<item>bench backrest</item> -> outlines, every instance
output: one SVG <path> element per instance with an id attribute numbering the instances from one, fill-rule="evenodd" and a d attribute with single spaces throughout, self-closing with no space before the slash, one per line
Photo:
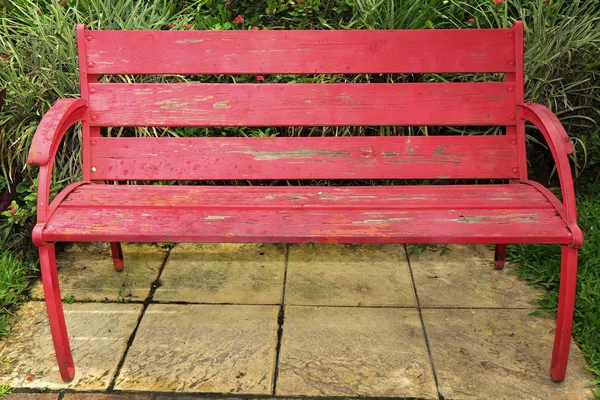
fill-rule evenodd
<path id="1" fill-rule="evenodd" d="M 130 180 L 309 179 L 360 179 L 371 178 L 402 179 L 523 178 L 526 173 L 523 126 L 518 121 L 516 104 L 523 101 L 523 27 L 518 21 L 512 29 L 354 31 L 96 31 L 77 26 L 82 96 L 89 101 L 89 117 L 84 124 L 84 175 L 93 180 Z M 488 136 L 385 136 L 242 138 L 109 138 L 100 136 L 100 127 L 151 126 L 370 126 L 374 125 L 431 126 L 495 125 L 506 126 L 506 135 Z M 350 74 L 471 73 L 505 73 L 505 82 L 424 83 L 238 84 L 140 84 L 98 83 L 98 76 L 129 74 L 273 74 L 277 73 L 313 74 L 334 73 Z"/>

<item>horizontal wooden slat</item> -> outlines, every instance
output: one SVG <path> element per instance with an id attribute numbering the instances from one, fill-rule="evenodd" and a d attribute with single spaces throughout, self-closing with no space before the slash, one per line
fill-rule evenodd
<path id="1" fill-rule="evenodd" d="M 572 243 L 571 235 L 561 218 L 551 209 L 467 209 L 383 211 L 375 210 L 310 210 L 287 209 L 283 210 L 219 209 L 202 209 L 191 212 L 187 209 L 171 208 L 158 209 L 126 208 L 87 208 L 59 207 L 43 231 L 43 238 L 47 241 L 115 241 L 236 242 L 272 242 L 379 243 L 546 243 Z"/>
<path id="2" fill-rule="evenodd" d="M 387 31 L 383 30 L 311 31 L 85 31 L 85 42 L 78 44 L 86 46 L 88 74 L 188 74 L 295 73 L 354 73 L 515 72 L 515 38 L 513 29 L 477 29 L 473 30 L 405 30 Z"/>
<path id="3" fill-rule="evenodd" d="M 422 136 L 388 137 L 370 137 L 301 137 L 273 138 L 94 138 L 91 143 L 92 180 L 170 180 L 293 179 L 457 179 L 482 178 L 518 178 L 516 145 L 513 138 L 505 136 Z"/>
<path id="4" fill-rule="evenodd" d="M 518 205 L 520 209 L 536 208 L 553 208 L 552 204 L 538 191 L 530 185 L 494 185 L 406 186 L 346 186 L 342 187 L 316 186 L 211 186 L 114 185 L 88 184 L 77 188 L 61 203 L 60 207 L 87 208 L 181 208 L 190 210 L 211 209 L 344 209 L 398 210 L 417 209 L 452 209 L 456 208 L 487 209 L 509 208 Z"/>
<path id="5" fill-rule="evenodd" d="M 516 107 L 513 83 L 499 82 L 484 83 L 327 84 L 90 84 L 90 113 L 93 126 L 336 126 L 381 125 L 514 125 Z"/>

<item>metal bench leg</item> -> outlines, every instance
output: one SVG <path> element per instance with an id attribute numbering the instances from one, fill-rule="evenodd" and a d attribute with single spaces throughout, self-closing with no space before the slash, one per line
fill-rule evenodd
<path id="1" fill-rule="evenodd" d="M 505 264 L 506 245 L 504 244 L 497 244 L 495 248 L 495 269 L 500 270 L 504 268 Z"/>
<path id="2" fill-rule="evenodd" d="M 74 376 L 74 364 L 70 347 L 64 315 L 59 286 L 58 275 L 55 256 L 55 249 L 53 244 L 48 244 L 39 247 L 40 263 L 46 305 L 54 346 L 61 377 L 63 381 L 71 381 Z"/>
<path id="3" fill-rule="evenodd" d="M 121 245 L 119 242 L 110 242 L 111 250 L 114 266 L 115 271 L 122 271 L 124 268 L 124 260 Z"/>
<path id="4" fill-rule="evenodd" d="M 556 329 L 550 371 L 552 380 L 556 382 L 562 382 L 565 377 L 568 360 L 571 337 L 575 298 L 578 255 L 578 249 L 572 248 L 568 246 L 562 246 L 558 313 Z"/>

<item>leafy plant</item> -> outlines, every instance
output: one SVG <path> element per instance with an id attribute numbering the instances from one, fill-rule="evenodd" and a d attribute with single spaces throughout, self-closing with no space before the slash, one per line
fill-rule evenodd
<path id="1" fill-rule="evenodd" d="M 29 281 L 36 269 L 34 264 L 23 261 L 23 252 L 16 255 L 8 252 L 5 252 L 0 255 L 0 264 L 3 268 L 0 268 L 0 336 L 7 335 L 10 329 L 9 320 L 12 314 L 12 309 L 27 299 L 26 295 L 27 293 Z"/>

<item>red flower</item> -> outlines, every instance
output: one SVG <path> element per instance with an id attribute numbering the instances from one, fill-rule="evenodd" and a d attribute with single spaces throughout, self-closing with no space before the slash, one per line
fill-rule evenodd
<path id="1" fill-rule="evenodd" d="M 234 19 L 234 23 L 239 24 L 243 23 L 244 21 L 243 17 L 240 15 L 239 15 Z"/>
<path id="2" fill-rule="evenodd" d="M 231 0 L 226 0 L 226 5 L 231 5 Z"/>
<path id="3" fill-rule="evenodd" d="M 26 379 L 29 381 L 32 381 L 33 380 L 33 376 L 30 374 L 28 374 Z"/>
<path id="4" fill-rule="evenodd" d="M 506 0 L 494 0 L 495 3 L 498 4 L 502 3 Z"/>
<path id="5" fill-rule="evenodd" d="M 474 21 L 473 17 L 472 19 L 471 17 L 468 21 L 469 23 L 473 23 Z"/>
<path id="6" fill-rule="evenodd" d="M 254 26 L 253 25 L 252 30 L 259 30 L 258 26 Z"/>
<path id="7" fill-rule="evenodd" d="M 0 55 L 0 60 L 4 61 L 2 62 L 7 62 L 7 59 L 5 57 L 1 56 Z"/>
<path id="8" fill-rule="evenodd" d="M 40 15 L 43 13 L 39 10 L 37 10 L 37 14 Z"/>
<path id="9" fill-rule="evenodd" d="M 264 80 L 264 76 L 260 75 L 258 75 L 257 74 L 256 79 L 259 82 L 263 82 Z"/>
<path id="10" fill-rule="evenodd" d="M 173 23 L 169 23 L 168 25 L 171 29 L 172 27 L 173 29 L 174 25 Z"/>
<path id="11" fill-rule="evenodd" d="M 12 204 L 8 206 L 9 211 L 10 209 L 11 214 L 15 214 L 17 210 Z"/>
<path id="12" fill-rule="evenodd" d="M 191 28 L 192 25 L 189 23 L 185 25 L 187 29 L 188 28 Z"/>

